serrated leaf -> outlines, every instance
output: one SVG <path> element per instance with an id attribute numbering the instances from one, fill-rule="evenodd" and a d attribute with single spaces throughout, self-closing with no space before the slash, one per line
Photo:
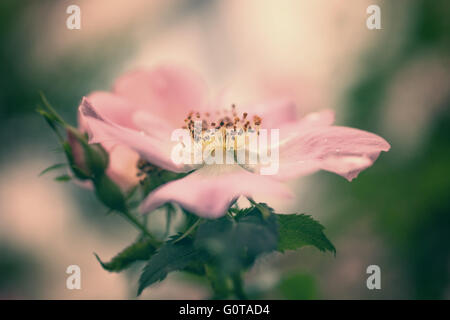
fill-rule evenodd
<path id="1" fill-rule="evenodd" d="M 199 276 L 204 276 L 206 273 L 204 261 L 200 260 L 201 261 L 192 261 L 191 263 L 181 270 L 182 271 Z"/>
<path id="2" fill-rule="evenodd" d="M 152 244 L 152 242 L 146 239 L 141 239 L 126 248 L 118 254 L 109 262 L 104 262 L 100 259 L 98 255 L 94 253 L 95 256 L 103 268 L 108 271 L 113 272 L 119 272 L 127 268 L 133 263 L 137 261 L 148 260 L 155 251 L 156 249 Z"/>
<path id="3" fill-rule="evenodd" d="M 63 163 L 57 163 L 59 164 L 55 164 L 49 167 L 48 167 L 41 172 L 40 172 L 39 176 L 41 176 L 48 172 L 67 166 L 67 164 Z"/>
<path id="4" fill-rule="evenodd" d="M 238 214 L 235 219 L 227 216 L 219 219 L 208 221 L 200 225 L 197 231 L 195 243 L 197 247 L 206 250 L 215 262 L 219 271 L 225 274 L 230 274 L 238 272 L 243 268 L 251 266 L 257 257 L 263 253 L 276 250 L 277 246 L 277 225 L 275 216 L 264 219 L 257 208 L 252 208 L 251 210 L 247 210 L 245 215 Z"/>
<path id="5" fill-rule="evenodd" d="M 144 268 L 139 281 L 138 295 L 140 295 L 144 289 L 158 281 L 162 281 L 170 272 L 174 271 L 181 270 L 187 267 L 193 262 L 197 261 L 202 258 L 202 253 L 198 249 L 194 247 L 192 239 L 188 238 L 185 238 L 175 243 L 171 239 L 158 249 L 158 250 L 149 260 Z"/>
<path id="6" fill-rule="evenodd" d="M 64 175 L 59 176 L 53 179 L 56 181 L 61 182 L 66 182 L 71 180 L 71 177 L 69 175 L 66 174 Z"/>
<path id="7" fill-rule="evenodd" d="M 308 215 L 302 214 L 278 214 L 279 232 L 279 237 L 278 250 L 282 252 L 286 250 L 295 250 L 304 246 L 309 245 L 315 246 L 317 248 L 321 251 L 330 251 L 336 254 L 336 249 L 323 232 L 324 228 L 321 224 Z"/>

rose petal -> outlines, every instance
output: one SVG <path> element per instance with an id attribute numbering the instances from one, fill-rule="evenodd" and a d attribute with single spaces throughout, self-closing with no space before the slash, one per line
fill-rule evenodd
<path id="1" fill-rule="evenodd" d="M 217 218 L 224 215 L 231 204 L 235 200 L 241 195 L 258 199 L 265 200 L 269 196 L 289 198 L 292 195 L 288 188 L 283 184 L 267 177 L 253 174 L 236 165 L 207 165 L 184 178 L 165 184 L 150 194 L 144 201 L 140 209 L 141 212 L 149 212 L 167 202 L 173 202 L 177 203 L 186 209 L 202 217 L 209 218 Z"/>
<path id="2" fill-rule="evenodd" d="M 171 122 L 178 128 L 182 126 L 189 111 L 203 111 L 206 107 L 206 85 L 192 73 L 186 70 L 167 66 L 162 66 L 151 70 L 141 70 L 128 73 L 117 80 L 114 87 L 114 92 L 138 105 L 140 108 L 144 108 L 152 114 Z"/>
<path id="3" fill-rule="evenodd" d="M 291 178 L 312 173 L 321 169 L 337 173 L 351 181 L 354 178 L 363 170 L 371 166 L 377 158 L 381 151 L 388 151 L 391 147 L 384 139 L 375 134 L 353 128 L 334 126 L 323 126 L 302 130 L 296 135 L 281 143 L 280 148 L 280 167 L 277 176 L 282 179 Z"/>
<path id="4" fill-rule="evenodd" d="M 96 111 L 104 117 L 108 118 L 111 121 L 122 126 L 134 129 L 135 125 L 132 120 L 132 116 L 137 109 L 135 104 L 134 104 L 120 96 L 109 92 L 97 91 L 90 94 L 87 98 L 91 105 L 95 107 Z M 84 116 L 79 112 L 79 123 L 80 129 L 84 131 Z"/>
<path id="5" fill-rule="evenodd" d="M 137 152 L 143 158 L 151 163 L 164 169 L 176 172 L 184 172 L 192 170 L 192 167 L 182 164 L 176 164 L 172 161 L 171 156 L 172 149 L 176 142 L 170 141 L 170 136 L 163 144 L 160 140 L 141 132 L 120 126 L 101 116 L 85 97 L 80 107 L 80 111 L 84 118 L 89 136 L 90 143 L 104 143 L 113 145 L 117 144 L 126 146 Z"/>
<path id="6" fill-rule="evenodd" d="M 317 112 L 309 113 L 298 121 L 287 123 L 281 126 L 280 131 L 280 142 L 287 141 L 294 136 L 298 135 L 300 131 L 307 130 L 317 127 L 322 126 L 329 126 L 333 124 L 335 119 L 335 114 L 333 110 L 327 109 Z"/>
<path id="7" fill-rule="evenodd" d="M 143 110 L 138 110 L 132 115 L 132 120 L 135 126 L 139 130 L 144 132 L 148 135 L 158 139 L 163 143 L 167 142 L 170 138 L 172 133 L 175 128 L 169 123 L 164 119 L 150 113 L 150 112 Z"/>
<path id="8" fill-rule="evenodd" d="M 123 190 L 127 190 L 132 187 L 139 183 L 138 171 L 139 172 L 137 165 L 139 158 L 139 154 L 136 152 L 125 146 L 119 145 L 115 145 L 109 152 L 109 164 L 107 169 L 107 173 L 110 178 L 120 186 Z"/>
<path id="9" fill-rule="evenodd" d="M 284 125 L 293 121 L 297 120 L 296 107 L 294 102 L 290 100 L 284 99 L 280 99 L 278 100 L 274 100 L 264 103 L 258 104 L 252 107 L 249 107 L 250 112 L 249 115 L 250 120 L 253 115 L 257 115 L 262 119 L 261 128 L 279 128 Z"/>
<path id="10" fill-rule="evenodd" d="M 335 113 L 333 110 L 329 109 L 325 109 L 317 112 L 313 112 L 308 114 L 302 118 L 298 121 L 298 125 L 304 127 L 304 128 L 308 127 L 327 126 L 331 125 L 334 123 L 335 119 Z"/>

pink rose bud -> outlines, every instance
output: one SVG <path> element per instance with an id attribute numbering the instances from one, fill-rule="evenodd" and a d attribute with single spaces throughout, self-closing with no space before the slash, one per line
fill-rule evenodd
<path id="1" fill-rule="evenodd" d="M 66 153 L 69 159 L 73 172 L 77 178 L 83 180 L 103 174 L 108 166 L 108 153 L 98 144 L 88 144 L 86 137 L 75 128 L 68 127 L 67 130 L 68 144 L 69 148 L 67 148 Z"/>

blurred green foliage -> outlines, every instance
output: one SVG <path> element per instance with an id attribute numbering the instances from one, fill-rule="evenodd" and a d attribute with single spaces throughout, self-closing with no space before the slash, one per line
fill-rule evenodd
<path id="1" fill-rule="evenodd" d="M 412 292 L 405 292 L 402 298 L 432 299 L 448 298 L 448 290 L 450 283 L 449 265 L 450 261 L 450 162 L 450 95 L 448 95 L 443 106 L 437 109 L 444 110 L 442 114 L 434 118 L 422 149 L 408 157 L 406 161 L 399 161 L 397 146 L 393 145 L 389 153 L 381 155 L 375 166 L 362 174 L 360 178 L 349 184 L 332 177 L 327 177 L 331 204 L 345 198 L 353 199 L 341 206 L 329 210 L 338 211 L 333 220 L 334 231 L 342 232 L 345 224 L 354 222 L 364 214 L 370 214 L 376 231 L 383 236 L 392 256 L 396 258 L 401 270 L 406 273 Z M 348 109 L 348 119 L 344 124 L 379 133 L 389 141 L 389 137 L 381 133 L 380 120 L 383 110 L 383 100 L 397 73 L 410 61 L 425 51 L 432 51 L 449 56 L 450 43 L 448 33 L 450 29 L 449 21 L 450 5 L 449 1 L 434 1 L 418 0 L 408 2 L 408 8 L 403 3 L 395 2 L 384 3 L 384 10 L 410 10 L 411 19 L 401 46 L 388 60 L 380 59 L 387 43 L 393 39 L 381 39 L 377 49 L 370 52 L 366 58 L 365 72 L 350 90 L 345 104 Z"/>
<path id="2" fill-rule="evenodd" d="M 285 275 L 280 281 L 278 285 L 278 289 L 283 299 L 296 300 L 310 300 L 319 298 L 317 285 L 315 279 L 312 275 L 299 273 Z"/>
<path id="3" fill-rule="evenodd" d="M 19 249 L 4 239 L 0 239 L 0 299 L 8 299 L 29 298 L 33 297 L 32 288 L 40 283 L 38 276 L 40 271 L 34 258 L 31 253 L 25 250 Z"/>

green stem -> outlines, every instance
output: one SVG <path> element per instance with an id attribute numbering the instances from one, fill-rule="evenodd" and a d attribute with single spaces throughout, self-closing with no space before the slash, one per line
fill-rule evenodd
<path id="1" fill-rule="evenodd" d="M 168 203 L 165 207 L 166 207 L 166 229 L 164 235 L 164 240 L 169 235 L 172 221 L 173 213 L 174 215 L 175 210 L 172 205 L 173 204 Z"/>
<path id="2" fill-rule="evenodd" d="M 202 221 L 202 219 L 199 219 L 194 223 L 178 238 L 173 242 L 175 243 L 183 239 L 189 235 Z"/>
<path id="3" fill-rule="evenodd" d="M 206 276 L 211 286 L 212 292 L 213 290 L 213 296 L 210 298 L 213 300 L 222 300 L 228 298 L 230 293 L 230 287 L 228 282 L 226 278 L 216 272 L 218 271 L 213 267 L 209 265 L 207 263 L 205 266 Z"/>
<path id="4" fill-rule="evenodd" d="M 242 300 L 246 300 L 248 299 L 247 296 L 244 291 L 243 287 L 243 283 L 241 275 L 238 273 L 237 273 L 232 276 L 232 279 L 234 292 L 237 298 Z"/>
<path id="5" fill-rule="evenodd" d="M 123 217 L 125 218 L 138 229 L 146 236 L 148 237 L 151 242 L 152 246 L 159 247 L 161 243 L 156 239 L 154 237 L 147 229 L 144 225 L 139 222 L 132 214 L 127 211 L 123 212 L 120 212 Z"/>

